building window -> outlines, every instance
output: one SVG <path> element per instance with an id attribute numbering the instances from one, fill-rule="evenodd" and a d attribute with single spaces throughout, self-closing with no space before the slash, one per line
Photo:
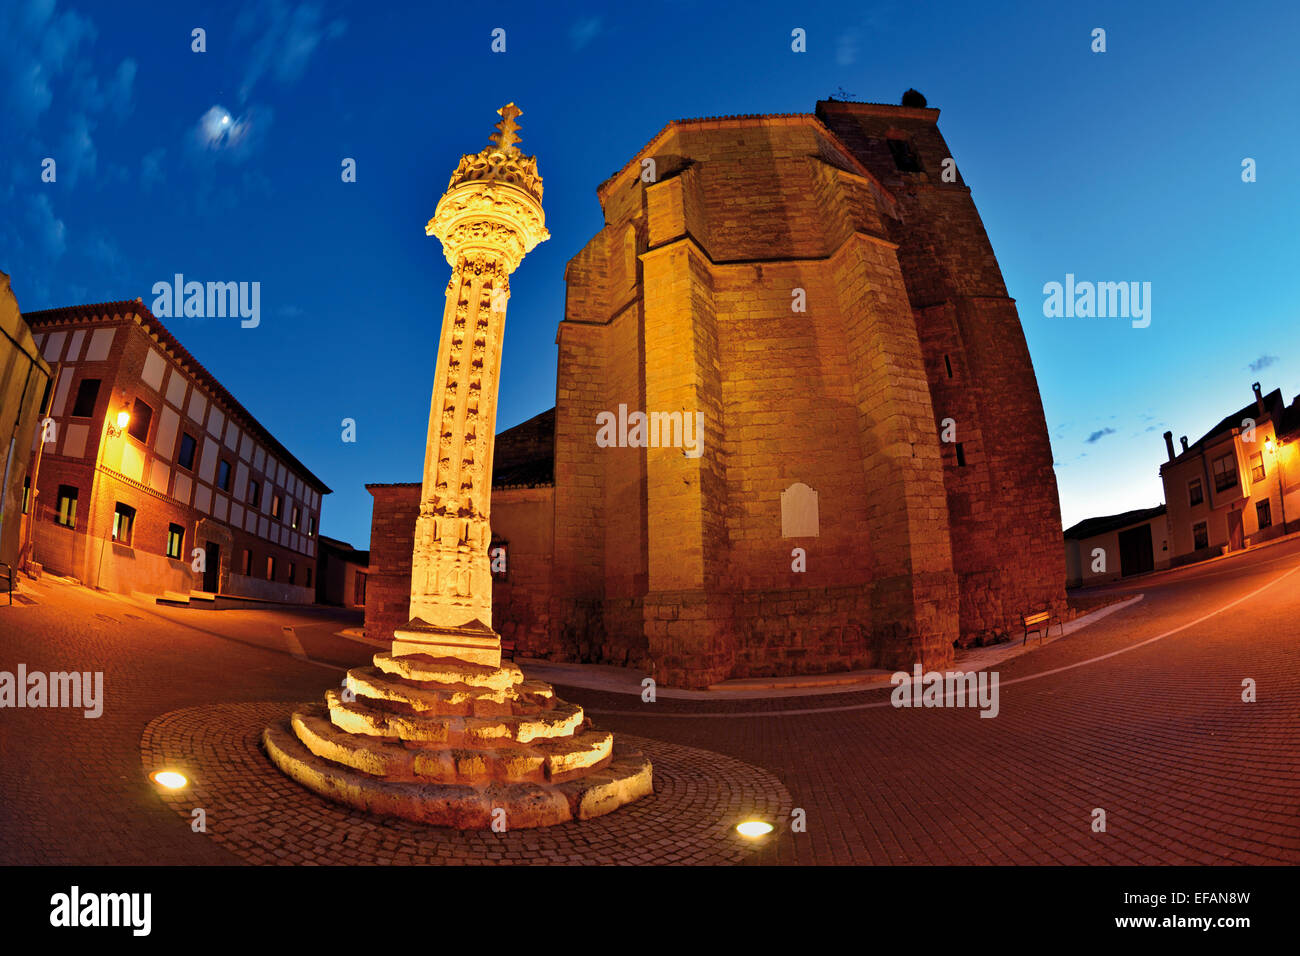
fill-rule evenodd
<path id="1" fill-rule="evenodd" d="M 1208 528 L 1206 522 L 1199 522 L 1193 526 L 1194 550 L 1200 550 L 1208 547 Z"/>
<path id="2" fill-rule="evenodd" d="M 142 443 L 147 442 L 153 411 L 151 407 L 137 398 L 134 403 L 128 430 L 131 436 Z"/>
<path id="3" fill-rule="evenodd" d="M 30 486 L 31 480 L 30 475 L 24 478 L 22 497 L 22 512 L 24 515 L 29 514 L 30 496 Z"/>
<path id="4" fill-rule="evenodd" d="M 1265 478 L 1265 471 L 1262 453 L 1256 453 L 1251 456 L 1250 460 L 1252 475 L 1252 480 L 1257 481 L 1261 480 Z"/>
<path id="5" fill-rule="evenodd" d="M 260 483 L 255 479 L 250 478 L 249 485 L 248 502 L 255 507 L 259 507 L 260 497 Z"/>
<path id="6" fill-rule="evenodd" d="M 229 462 L 225 459 L 221 459 L 218 464 L 217 485 L 220 489 L 227 492 L 230 490 L 231 472 L 231 467 Z"/>
<path id="7" fill-rule="evenodd" d="M 101 383 L 100 379 L 87 379 L 81 380 L 72 412 L 72 417 L 87 418 L 93 417 L 98 393 Z"/>
<path id="8" fill-rule="evenodd" d="M 366 602 L 366 584 L 367 576 L 365 572 L 359 570 L 355 572 L 354 583 L 354 603 L 358 606 L 364 606 Z"/>
<path id="9" fill-rule="evenodd" d="M 1213 464 L 1213 472 L 1216 491 L 1221 492 L 1233 487 L 1237 486 L 1238 482 L 1235 455 L 1230 453 L 1215 460 Z"/>
<path id="10" fill-rule="evenodd" d="M 300 518 L 300 509 L 298 505 L 293 505 L 291 511 L 291 519 L 290 523 L 293 530 L 297 530 Z"/>
<path id="11" fill-rule="evenodd" d="M 276 561 L 275 556 L 269 556 L 267 559 L 266 572 L 268 581 L 275 581 Z"/>
<path id="12" fill-rule="evenodd" d="M 55 519 L 56 523 L 69 528 L 75 527 L 78 493 L 78 488 L 61 484 L 58 489 L 57 508 Z"/>
<path id="13" fill-rule="evenodd" d="M 118 501 L 115 508 L 112 536 L 114 541 L 129 546 L 132 540 L 132 534 L 136 513 L 135 509 Z"/>
<path id="14" fill-rule="evenodd" d="M 180 448 L 177 460 L 177 464 L 184 469 L 192 471 L 196 455 L 197 445 L 197 440 L 191 435 L 187 433 L 182 433 Z"/>
<path id="15" fill-rule="evenodd" d="M 1189 481 L 1188 485 L 1189 505 L 1194 507 L 1203 503 L 1204 499 L 1203 488 L 1202 483 L 1200 478 L 1194 478 Z"/>
<path id="16" fill-rule="evenodd" d="M 1258 528 L 1262 530 L 1271 526 L 1272 522 L 1271 517 L 1271 504 L 1270 500 L 1266 499 L 1256 503 Z"/>
<path id="17" fill-rule="evenodd" d="M 887 140 L 896 167 L 899 171 L 908 172 L 919 172 L 923 171 L 911 142 L 905 139 L 892 137 Z"/>
<path id="18" fill-rule="evenodd" d="M 295 584 L 296 566 L 295 562 L 291 561 L 288 564 L 288 583 Z"/>
<path id="19" fill-rule="evenodd" d="M 241 573 L 246 576 L 251 576 L 252 559 L 251 550 L 247 549 L 243 549 L 242 556 Z"/>
<path id="20" fill-rule="evenodd" d="M 305 570 L 305 586 L 309 588 L 312 586 L 313 568 L 309 565 Z"/>
<path id="21" fill-rule="evenodd" d="M 955 445 L 956 459 L 958 467 L 966 467 L 966 460 L 963 443 L 956 443 Z"/>
<path id="22" fill-rule="evenodd" d="M 307 525 L 307 536 L 310 537 L 314 536 L 315 530 L 315 517 L 309 515 Z"/>
<path id="23" fill-rule="evenodd" d="M 184 531 L 182 526 L 170 523 L 168 531 L 166 554 L 169 558 L 180 559 L 182 550 Z"/>
<path id="24" fill-rule="evenodd" d="M 273 493 L 271 503 L 271 516 L 276 519 L 280 519 L 282 515 L 282 499 L 280 493 Z"/>

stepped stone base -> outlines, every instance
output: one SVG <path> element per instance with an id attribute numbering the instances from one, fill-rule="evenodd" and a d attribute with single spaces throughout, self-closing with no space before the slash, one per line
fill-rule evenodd
<path id="1" fill-rule="evenodd" d="M 466 829 L 484 829 L 503 822 L 508 829 L 544 826 L 596 817 L 653 792 L 652 765 L 640 752 L 617 746 L 611 733 L 595 729 L 579 706 L 557 699 L 549 684 L 526 680 L 517 665 L 492 666 L 460 657 L 381 653 L 374 656 L 374 666 L 350 669 L 341 690 L 328 691 L 323 705 L 306 704 L 263 732 L 262 743 L 275 766 L 300 784 L 332 800 L 370 811 L 423 823 Z"/>
<path id="2" fill-rule="evenodd" d="M 394 631 L 393 655 L 421 654 L 435 657 L 452 658 L 497 668 L 501 662 L 501 646 L 499 636 L 488 626 L 477 620 L 455 627 L 435 626 L 417 618 Z"/>

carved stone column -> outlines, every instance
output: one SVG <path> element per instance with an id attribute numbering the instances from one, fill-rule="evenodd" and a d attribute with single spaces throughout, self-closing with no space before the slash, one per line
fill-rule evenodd
<path id="1" fill-rule="evenodd" d="M 373 665 L 349 669 L 343 688 L 327 691 L 324 706 L 305 704 L 264 730 L 262 743 L 270 759 L 288 776 L 329 799 L 371 812 L 430 824 L 468 829 L 539 827 L 596 817 L 653 792 L 653 767 L 645 755 L 616 743 L 611 732 L 596 730 L 580 706 L 560 700 L 545 682 L 526 679 L 518 664 L 500 661 L 500 639 L 491 629 L 491 583 L 488 554 L 493 441 L 508 276 L 535 245 L 546 238 L 535 158 L 522 156 L 515 144 L 517 108 L 508 104 L 489 148 L 463 158 L 426 231 L 440 238 L 453 271 L 447 294 L 429 424 L 421 506 L 414 548 L 410 623 L 396 631 L 392 652 L 374 654 Z"/>
<path id="2" fill-rule="evenodd" d="M 510 275 L 536 244 L 549 238 L 541 205 L 542 185 L 534 157 L 523 156 L 517 145 L 517 106 L 508 103 L 489 145 L 480 153 L 463 156 L 425 231 L 441 240 L 452 274 L 447 289 L 429 421 L 420 512 L 417 520 L 412 567 L 410 622 L 395 632 L 393 655 L 422 653 L 493 666 L 500 665 L 500 638 L 492 631 L 489 512 L 499 375 Z"/>

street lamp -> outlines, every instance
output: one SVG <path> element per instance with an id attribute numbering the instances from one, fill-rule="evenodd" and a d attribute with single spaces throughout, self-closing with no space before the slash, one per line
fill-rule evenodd
<path id="1" fill-rule="evenodd" d="M 1270 436 L 1265 440 L 1265 449 L 1273 456 L 1278 476 L 1279 493 L 1281 502 L 1281 513 L 1283 528 L 1282 534 L 1287 534 L 1287 522 L 1285 506 L 1285 496 L 1286 492 L 1285 485 L 1284 467 L 1280 450 L 1282 443 L 1279 438 L 1275 444 L 1274 438 Z"/>
<path id="2" fill-rule="evenodd" d="M 125 410 L 121 410 L 116 417 L 116 427 L 111 423 L 108 424 L 107 429 L 108 436 L 114 438 L 122 436 L 130 421 L 130 414 Z"/>
<path id="3" fill-rule="evenodd" d="M 92 487 L 87 517 L 87 538 L 95 532 L 92 519 L 95 515 L 96 489 L 102 468 L 106 440 L 101 440 L 96 456 L 95 468 L 92 474 Z M 107 413 L 105 417 L 105 430 L 107 438 L 121 438 L 130 422 L 130 413 L 124 408 L 116 415 L 116 426 L 109 418 Z M 99 587 L 102 574 L 102 560 L 107 538 L 101 538 L 101 545 L 95 579 L 95 588 Z"/>

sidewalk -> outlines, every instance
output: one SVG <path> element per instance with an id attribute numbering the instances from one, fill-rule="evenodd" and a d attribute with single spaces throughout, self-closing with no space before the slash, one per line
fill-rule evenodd
<path id="1" fill-rule="evenodd" d="M 1099 590 L 1108 590 L 1134 582 L 1139 583 L 1157 581 L 1164 577 L 1198 570 L 1261 550 L 1300 539 L 1300 530 L 1298 530 L 1255 544 L 1196 561 L 1169 567 L 1158 569 L 1095 584 L 1084 585 L 1066 589 L 1070 592 L 1084 594 Z"/>
<path id="2" fill-rule="evenodd" d="M 718 683 L 705 690 L 692 690 L 656 685 L 655 694 L 659 698 L 705 701 L 773 699 L 859 692 L 890 687 L 894 671 L 882 669 L 786 677 L 737 679 Z M 643 692 L 642 681 L 649 675 L 633 669 L 606 665 L 566 663 L 519 657 L 518 662 L 527 677 L 565 686 L 638 696 Z M 1027 644 L 1015 641 L 991 646 L 957 651 L 953 669 L 967 672 L 985 670 L 1038 648 L 1041 643 L 1032 634 Z M 1052 634 L 1043 636 L 1041 646 L 1046 646 L 1072 634 L 1107 616 L 1141 601 L 1145 595 L 1138 594 L 1123 601 L 1108 605 L 1052 629 Z"/>

